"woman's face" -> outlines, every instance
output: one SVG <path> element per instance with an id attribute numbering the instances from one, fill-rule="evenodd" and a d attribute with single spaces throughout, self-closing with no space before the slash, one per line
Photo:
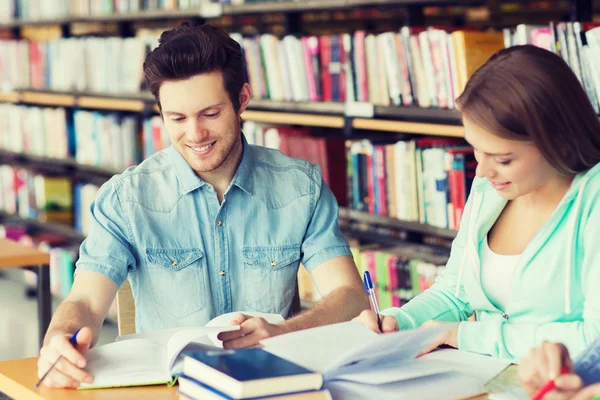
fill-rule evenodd
<path id="1" fill-rule="evenodd" d="M 502 138 L 487 131 L 464 116 L 463 121 L 465 129 L 465 138 L 474 148 L 477 163 L 476 176 L 488 179 L 497 193 L 508 200 L 512 200 L 539 190 L 559 175 L 558 171 L 552 167 L 533 143 Z"/>

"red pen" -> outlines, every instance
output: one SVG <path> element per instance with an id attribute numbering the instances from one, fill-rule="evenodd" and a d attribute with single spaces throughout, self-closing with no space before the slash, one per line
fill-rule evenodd
<path id="1" fill-rule="evenodd" d="M 544 396 L 555 388 L 555 382 L 552 378 L 552 380 L 550 380 L 540 388 L 536 394 L 532 397 L 532 400 L 542 400 Z M 563 366 L 561 369 L 560 374 L 566 374 L 568 371 L 567 367 Z"/>

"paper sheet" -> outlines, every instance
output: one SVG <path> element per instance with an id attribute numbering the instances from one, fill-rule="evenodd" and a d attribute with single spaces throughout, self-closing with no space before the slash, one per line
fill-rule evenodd
<path id="1" fill-rule="evenodd" d="M 369 385 L 340 381 L 328 382 L 326 386 L 330 391 L 334 400 L 363 400 L 367 399 L 388 400 L 412 400 L 416 399 L 423 400 L 452 400 L 463 399 L 485 393 L 485 388 L 481 381 L 468 376 L 453 372 L 451 372 L 381 385 Z"/>
<path id="2" fill-rule="evenodd" d="M 497 376 L 509 366 L 511 362 L 492 357 L 469 352 L 461 351 L 454 349 L 440 349 L 419 358 L 414 362 L 418 363 L 436 363 L 441 366 L 446 365 L 456 372 L 474 377 L 487 384 Z"/>

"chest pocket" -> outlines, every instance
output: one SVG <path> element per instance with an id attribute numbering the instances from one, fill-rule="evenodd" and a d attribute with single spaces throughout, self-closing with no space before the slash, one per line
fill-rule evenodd
<path id="1" fill-rule="evenodd" d="M 290 307 L 296 288 L 297 273 L 301 257 L 300 245 L 291 245 L 287 246 L 265 246 L 243 247 L 245 286 L 245 305 L 252 310 L 261 312 L 282 314 Z"/>
<path id="2" fill-rule="evenodd" d="M 182 318 L 202 310 L 206 305 L 206 297 L 205 278 L 206 262 L 203 251 L 199 249 L 147 249 L 146 254 L 148 273 L 153 299 L 162 310 L 176 318 Z"/>

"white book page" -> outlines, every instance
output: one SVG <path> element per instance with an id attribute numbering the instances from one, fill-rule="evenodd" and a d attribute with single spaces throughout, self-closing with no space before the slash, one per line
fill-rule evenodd
<path id="1" fill-rule="evenodd" d="M 370 343 L 377 339 L 378 335 L 357 322 L 344 322 L 295 332 L 266 339 L 260 342 L 264 346 L 264 350 L 314 371 L 324 373 L 330 370 L 332 361 L 341 357 L 351 348 L 364 343 Z"/>
<path id="2" fill-rule="evenodd" d="M 360 364 L 366 368 L 373 366 L 402 361 L 403 360 L 412 360 L 424 349 L 428 346 L 440 335 L 444 332 L 454 327 L 454 324 L 444 324 L 431 327 L 406 330 L 376 336 L 375 340 L 357 342 L 346 351 L 331 361 L 328 367 L 329 371 L 336 370 L 346 366 L 350 366 Z"/>
<path id="3" fill-rule="evenodd" d="M 200 344 L 209 348 L 219 349 L 218 343 L 217 345 L 211 340 L 211 336 L 215 336 L 222 332 L 234 331 L 242 329 L 240 326 L 234 325 L 236 326 L 219 326 L 199 328 L 184 328 L 173 334 L 168 341 L 166 350 L 169 370 L 171 369 L 180 353 L 191 343 Z"/>
<path id="4" fill-rule="evenodd" d="M 478 379 L 486 383 L 491 381 L 509 366 L 512 362 L 483 355 L 452 349 L 440 349 L 421 357 L 416 360 L 417 364 L 421 362 L 428 363 L 433 362 L 442 365 L 446 365 L 452 368 L 452 370 Z"/>
<path id="5" fill-rule="evenodd" d="M 434 360 L 423 360 L 420 364 L 412 360 L 391 364 L 385 364 L 378 368 L 376 367 L 366 369 L 362 368 L 353 371 L 349 371 L 339 374 L 335 374 L 332 380 L 336 380 L 348 381 L 373 385 L 377 385 L 411 379 L 448 372 L 452 372 L 452 366 L 445 363 L 439 363 Z"/>
<path id="6" fill-rule="evenodd" d="M 165 383 L 171 381 L 171 375 L 166 366 L 166 349 L 158 343 L 142 339 L 132 339 L 126 341 L 110 343 L 90 350 L 87 356 L 88 365 L 86 370 L 94 376 L 94 382 L 90 384 L 81 383 L 81 388 L 104 387 L 147 384 L 152 383 Z"/>

